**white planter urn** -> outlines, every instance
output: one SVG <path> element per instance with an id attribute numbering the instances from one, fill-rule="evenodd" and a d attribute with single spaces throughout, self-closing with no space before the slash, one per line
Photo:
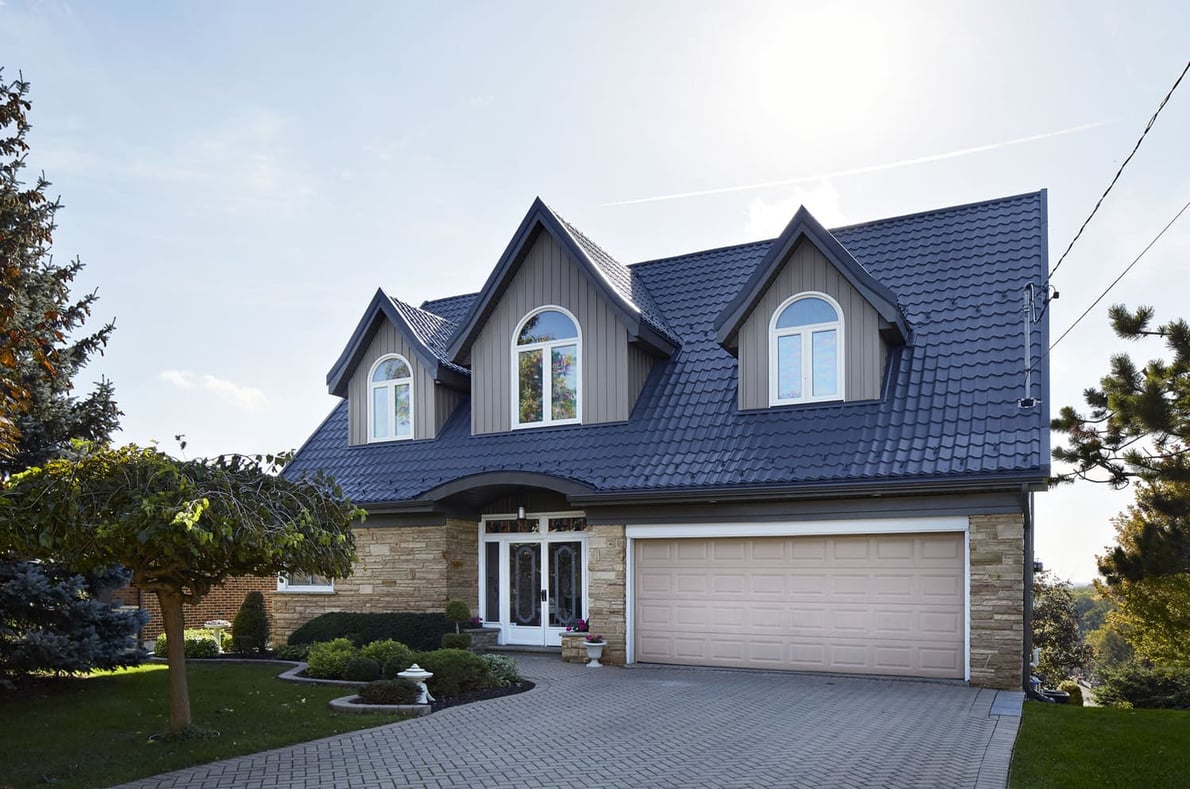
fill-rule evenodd
<path id="1" fill-rule="evenodd" d="M 586 666 L 589 668 L 598 668 L 603 666 L 599 661 L 602 656 L 603 650 L 606 645 L 606 641 L 600 641 L 596 642 L 586 641 L 585 645 L 589 661 Z"/>

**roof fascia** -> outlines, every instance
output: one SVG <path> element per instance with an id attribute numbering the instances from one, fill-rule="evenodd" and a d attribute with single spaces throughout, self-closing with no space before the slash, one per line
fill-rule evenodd
<path id="1" fill-rule="evenodd" d="M 881 319 L 881 332 L 885 339 L 898 344 L 905 342 L 909 334 L 908 325 L 896 304 L 896 297 L 889 289 L 878 282 L 871 275 L 803 205 L 795 214 L 780 236 L 774 240 L 768 252 L 739 293 L 720 314 L 715 322 L 716 338 L 720 345 L 732 348 L 739 328 L 776 277 L 780 267 L 802 239 L 808 240 L 828 259 L 877 311 Z"/>
<path id="2" fill-rule="evenodd" d="M 1029 490 L 1042 491 L 1048 489 L 1048 474 L 1040 471 L 1033 473 L 1008 473 L 973 475 L 958 478 L 924 479 L 891 482 L 878 480 L 860 482 L 854 481 L 806 485 L 710 487 L 698 489 L 611 491 L 571 496 L 571 502 L 577 506 L 629 503 L 696 503 L 749 500 L 753 501 L 887 496 L 971 492 L 1018 491 L 1025 485 Z"/>
<path id="3" fill-rule="evenodd" d="M 642 342 L 667 355 L 675 351 L 673 344 L 661 337 L 643 322 L 640 308 L 617 290 L 558 218 L 538 196 L 529 209 L 473 304 L 460 330 L 455 336 L 448 350 L 449 359 L 456 364 L 464 364 L 464 357 L 486 320 L 491 309 L 506 289 L 521 260 L 541 231 L 547 232 L 575 261 L 608 302 L 628 331 L 631 340 Z"/>
<path id="4" fill-rule="evenodd" d="M 409 325 L 383 289 L 378 288 L 342 353 L 327 375 L 328 390 L 332 395 L 343 397 L 347 396 L 347 383 L 374 336 L 383 318 L 393 324 L 409 343 L 419 360 L 435 381 L 457 388 L 467 388 L 467 378 L 444 366 L 441 361 Z"/>

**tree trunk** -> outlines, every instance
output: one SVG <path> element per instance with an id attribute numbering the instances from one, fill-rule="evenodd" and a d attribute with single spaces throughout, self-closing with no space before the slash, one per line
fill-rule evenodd
<path id="1" fill-rule="evenodd" d="M 184 634 L 183 600 L 180 592 L 160 589 L 156 591 L 163 620 L 163 625 L 167 640 L 168 686 L 170 723 L 169 731 L 178 731 L 190 726 L 192 722 L 189 697 Z"/>

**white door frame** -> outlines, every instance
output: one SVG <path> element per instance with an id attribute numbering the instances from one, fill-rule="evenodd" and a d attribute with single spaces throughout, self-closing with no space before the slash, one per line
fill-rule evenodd
<path id="1" fill-rule="evenodd" d="M 585 531 L 568 531 L 548 532 L 548 523 L 551 518 L 582 518 L 583 512 L 564 511 L 555 512 L 526 513 L 523 521 L 536 521 L 537 531 L 490 534 L 486 533 L 486 522 L 494 520 L 517 520 L 516 513 L 483 516 L 478 526 L 478 544 L 479 610 L 484 613 L 488 610 L 487 589 L 487 544 L 498 544 L 498 603 L 499 619 L 495 621 L 485 620 L 485 626 L 500 628 L 499 643 L 538 646 L 560 646 L 565 627 L 549 625 L 549 611 L 552 600 L 548 599 L 551 572 L 549 547 L 553 544 L 567 542 L 579 542 L 581 547 L 581 584 L 582 610 L 577 614 L 582 618 L 588 618 L 589 602 L 588 566 L 589 562 L 588 539 Z M 532 543 L 540 545 L 541 577 L 540 591 L 546 594 L 541 613 L 542 625 L 523 627 L 512 623 L 509 596 L 511 583 L 510 558 L 510 545 Z"/>

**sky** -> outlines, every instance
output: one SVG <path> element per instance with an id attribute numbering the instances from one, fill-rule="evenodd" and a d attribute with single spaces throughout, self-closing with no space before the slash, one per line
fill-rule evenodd
<path id="1" fill-rule="evenodd" d="M 802 205 L 830 227 L 1048 188 L 1050 260 L 1057 261 L 1190 57 L 1190 5 L 1182 2 L 670 2 L 532 3 L 84 2 L 0 0 L 0 64 L 8 81 L 21 72 L 32 85 L 29 177 L 43 170 L 63 200 L 53 251 L 86 264 L 74 292 L 99 291 L 93 326 L 115 317 L 117 328 L 107 351 L 76 380 L 81 393 L 102 376 L 112 379 L 124 416 L 117 442 L 157 442 L 170 452 L 184 433 L 189 456 L 298 448 L 334 405 L 324 380 L 377 288 L 410 303 L 478 290 L 537 195 L 625 263 L 773 237 Z M 1190 199 L 1190 86 L 1183 83 L 1052 282 L 1061 295 L 1050 307 L 1051 337 L 1058 337 Z M 1105 374 L 1113 352 L 1148 360 L 1164 353 L 1158 339 L 1125 345 L 1106 325 L 1109 304 L 1152 305 L 1159 321 L 1190 316 L 1190 216 L 1183 217 L 1051 354 L 1051 410 L 1082 403 L 1082 391 Z M 1061 578 L 1087 583 L 1131 494 L 1080 483 L 1037 495 L 1036 556 Z"/>

